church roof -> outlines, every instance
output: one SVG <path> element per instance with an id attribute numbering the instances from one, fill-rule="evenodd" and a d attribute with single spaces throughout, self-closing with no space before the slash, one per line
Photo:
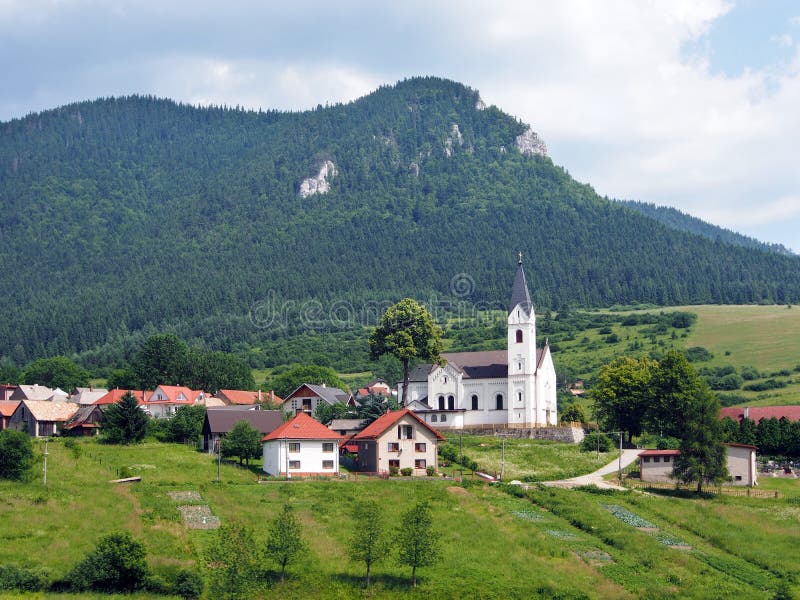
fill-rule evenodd
<path id="1" fill-rule="evenodd" d="M 532 306 L 527 283 L 522 262 L 521 253 L 512 289 L 511 300 L 508 309 L 509 314 L 513 311 L 516 306 L 520 305 L 527 315 L 531 315 Z"/>
<path id="2" fill-rule="evenodd" d="M 494 351 L 485 351 L 450 353 L 445 353 L 440 356 L 450 364 L 462 371 L 466 378 L 482 379 L 499 378 L 503 378 L 507 377 L 508 371 L 508 354 L 507 350 L 496 350 Z"/>

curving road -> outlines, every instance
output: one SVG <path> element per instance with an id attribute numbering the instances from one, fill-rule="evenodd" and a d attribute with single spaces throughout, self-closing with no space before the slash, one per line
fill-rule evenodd
<path id="1" fill-rule="evenodd" d="M 576 487 L 588 485 L 594 485 L 599 488 L 614 489 L 625 489 L 614 483 L 604 480 L 603 477 L 609 474 L 617 472 L 619 467 L 619 462 L 617 459 L 592 473 L 568 479 L 553 481 L 541 482 L 543 485 L 570 489 Z M 643 449 L 623 449 L 622 460 L 622 468 L 624 468 L 636 460 Z"/>

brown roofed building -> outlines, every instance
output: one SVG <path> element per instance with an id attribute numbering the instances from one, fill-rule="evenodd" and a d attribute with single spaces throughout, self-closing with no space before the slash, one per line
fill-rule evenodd
<path id="1" fill-rule="evenodd" d="M 245 421 L 252 427 L 257 429 L 263 436 L 273 431 L 283 423 L 283 416 L 281 411 L 275 410 L 259 410 L 253 406 L 231 406 L 220 408 L 211 408 L 207 409 L 202 431 L 203 439 L 203 449 L 211 454 L 217 451 L 217 445 L 219 440 L 232 430 L 235 424 L 241 421 Z"/>
<path id="2" fill-rule="evenodd" d="M 37 401 L 33 400 L 21 400 L 8 422 L 8 428 L 14 429 L 25 432 L 32 437 L 41 437 L 52 436 L 60 433 L 59 428 L 80 408 L 77 404 L 66 402 L 55 402 L 44 400 Z"/>

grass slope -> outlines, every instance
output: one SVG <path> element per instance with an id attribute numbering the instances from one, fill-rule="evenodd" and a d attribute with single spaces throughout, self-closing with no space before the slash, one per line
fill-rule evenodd
<path id="1" fill-rule="evenodd" d="M 224 463 L 221 484 L 215 483 L 216 466 L 212 458 L 181 445 L 149 444 L 127 448 L 101 446 L 92 441 L 82 441 L 83 455 L 75 459 L 59 440 L 50 444 L 47 489 L 38 480 L 30 483 L 0 482 L 0 562 L 43 565 L 56 577 L 61 576 L 105 534 L 116 529 L 128 529 L 147 546 L 149 562 L 158 575 L 167 579 L 179 568 L 200 568 L 202 551 L 215 533 L 185 529 L 167 492 L 195 490 L 223 522 L 238 520 L 253 528 L 257 540 L 264 540 L 270 521 L 287 501 L 297 509 L 311 551 L 301 564 L 292 566 L 286 583 L 278 583 L 273 565 L 266 564 L 264 598 L 708 598 L 770 598 L 782 577 L 800 569 L 800 556 L 794 551 L 800 541 L 800 489 L 797 482 L 781 482 L 785 499 L 728 498 L 691 500 L 626 493 L 603 494 L 553 489 L 534 489 L 523 499 L 486 486 L 455 487 L 450 480 L 416 479 L 256 483 L 255 472 Z M 373 588 L 362 589 L 362 567 L 347 560 L 345 549 L 355 525 L 350 517 L 353 506 L 368 497 L 378 500 L 391 524 L 402 509 L 420 498 L 430 501 L 436 526 L 442 537 L 442 562 L 420 570 L 420 587 L 410 588 L 409 571 L 390 559 L 375 566 Z M 616 505 L 656 525 L 658 532 L 638 530 L 614 517 L 606 506 Z M 123 466 L 141 474 L 143 482 L 128 486 L 108 483 Z M 692 546 L 691 550 L 674 548 L 664 543 L 672 539 Z"/>

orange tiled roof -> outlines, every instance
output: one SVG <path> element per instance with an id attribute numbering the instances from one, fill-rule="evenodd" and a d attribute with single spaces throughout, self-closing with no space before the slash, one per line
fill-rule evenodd
<path id="1" fill-rule="evenodd" d="M 11 417 L 14 412 L 20 403 L 20 401 L 0 401 L 0 416 L 7 417 Z"/>
<path id="2" fill-rule="evenodd" d="M 373 439 L 378 437 L 403 417 L 407 415 L 418 421 L 421 425 L 431 431 L 440 441 L 445 439 L 440 433 L 422 420 L 411 410 L 405 408 L 399 410 L 387 412 L 365 428 L 365 429 L 354 436 L 355 440 L 368 438 Z"/>
<path id="3" fill-rule="evenodd" d="M 148 391 L 145 396 L 145 392 L 138 390 L 133 390 L 115 389 L 110 391 L 105 395 L 96 401 L 94 404 L 101 405 L 105 405 L 118 403 L 129 390 L 137 400 L 139 404 L 143 404 L 146 396 L 148 399 L 150 394 Z"/>
<path id="4" fill-rule="evenodd" d="M 315 420 L 307 414 L 301 412 L 264 437 L 262 441 L 282 439 L 322 439 L 341 440 L 342 436 Z"/>

